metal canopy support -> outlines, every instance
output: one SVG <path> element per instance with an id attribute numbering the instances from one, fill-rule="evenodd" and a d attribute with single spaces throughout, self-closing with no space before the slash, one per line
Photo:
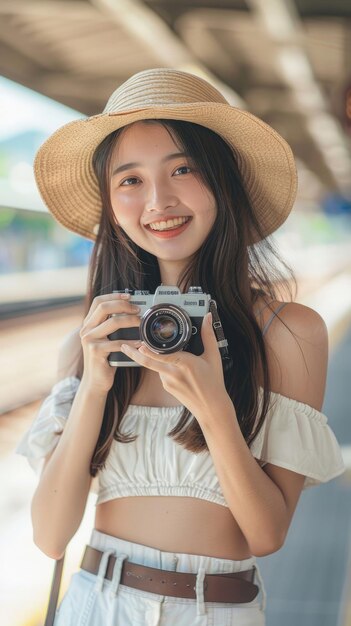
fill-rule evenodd
<path id="1" fill-rule="evenodd" d="M 351 177 L 351 162 L 350 151 L 339 123 L 331 113 L 326 99 L 315 80 L 312 68 L 304 47 L 304 37 L 298 13 L 293 0 L 247 0 L 248 4 L 277 47 L 276 66 L 282 78 L 290 88 L 297 104 L 306 121 L 306 127 L 309 134 L 317 146 L 330 173 L 337 189 L 342 192 L 350 183 Z"/>
<path id="2" fill-rule="evenodd" d="M 153 55 L 159 57 L 161 65 L 189 71 L 206 79 L 219 89 L 233 106 L 246 108 L 245 103 L 234 90 L 217 79 L 206 67 L 199 63 L 179 38 L 173 32 L 164 21 L 143 3 L 138 0 L 91 0 L 92 4 L 101 11 L 110 16 L 134 36 L 140 40 L 149 48 Z"/>

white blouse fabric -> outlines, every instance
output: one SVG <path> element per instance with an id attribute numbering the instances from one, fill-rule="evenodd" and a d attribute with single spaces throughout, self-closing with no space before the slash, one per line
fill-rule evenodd
<path id="1" fill-rule="evenodd" d="M 157 495 L 194 497 L 207 500 L 227 507 L 210 453 L 206 451 L 196 454 L 185 449 L 166 434 L 177 424 L 183 407 L 151 407 L 130 405 L 121 423 L 121 430 L 126 433 L 132 432 L 138 435 L 135 442 L 121 443 L 114 440 L 104 469 L 99 472 L 97 504 L 119 497 Z M 270 406 L 263 427 L 249 449 L 262 466 L 269 463 L 294 471 L 305 476 L 304 488 L 328 481 L 343 473 L 344 467 L 340 449 L 334 434 L 328 425 L 326 416 L 310 406 L 278 394 L 272 393 Z M 67 420 L 73 400 L 80 382 L 78 378 L 68 377 L 55 384 L 50 394 L 44 401 L 34 421 L 16 448 L 16 452 L 26 456 L 34 469 L 38 470 L 44 457 L 54 449 Z"/>

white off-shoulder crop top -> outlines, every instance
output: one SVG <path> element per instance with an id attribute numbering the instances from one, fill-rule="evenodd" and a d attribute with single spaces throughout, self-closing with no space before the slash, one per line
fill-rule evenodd
<path id="1" fill-rule="evenodd" d="M 136 442 L 122 443 L 113 440 L 105 468 L 99 472 L 97 504 L 113 499 L 128 496 L 183 496 L 199 498 L 227 507 L 210 453 L 206 451 L 196 454 L 185 449 L 166 434 L 177 424 L 183 407 L 154 407 L 130 405 L 121 423 L 121 430 L 125 432 L 131 431 L 138 435 Z M 261 465 L 269 463 L 297 472 L 305 476 L 305 487 L 328 481 L 344 472 L 344 466 L 339 446 L 333 432 L 328 425 L 326 416 L 310 406 L 272 392 L 271 404 L 261 431 L 251 446 L 251 452 Z M 34 421 L 16 448 L 16 452 L 26 456 L 33 468 L 38 469 L 41 461 L 57 444 L 70 412 L 71 406 L 80 382 L 78 378 L 68 377 L 54 385 L 50 394 L 44 401 Z"/>

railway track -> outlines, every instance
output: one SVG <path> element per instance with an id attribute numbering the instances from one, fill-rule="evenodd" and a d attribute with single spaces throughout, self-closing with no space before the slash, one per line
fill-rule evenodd
<path id="1" fill-rule="evenodd" d="M 15 314 L 13 309 L 11 316 L 1 320 L 0 325 L 0 416 L 14 410 L 23 407 L 44 397 L 55 381 L 56 377 L 57 359 L 59 347 L 65 335 L 80 324 L 83 316 L 83 300 L 68 303 L 64 301 L 58 302 L 32 306 L 32 310 Z"/>
<path id="2" fill-rule="evenodd" d="M 31 315 L 48 311 L 51 311 L 73 306 L 83 302 L 83 298 L 72 296 L 73 297 L 57 298 L 52 298 L 36 300 L 14 302 L 4 303 L 0 304 L 0 323 L 4 320 L 13 320 L 13 323 L 16 324 L 16 320 L 20 317 Z"/>

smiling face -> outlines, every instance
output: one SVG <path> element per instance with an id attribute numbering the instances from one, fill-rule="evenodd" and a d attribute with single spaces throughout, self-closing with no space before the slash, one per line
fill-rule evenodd
<path id="1" fill-rule="evenodd" d="M 138 122 L 124 129 L 112 154 L 110 192 L 112 209 L 119 225 L 135 243 L 158 258 L 163 283 L 175 284 L 180 274 L 196 251 L 200 248 L 213 226 L 217 212 L 214 196 L 204 184 L 196 170 L 196 166 L 175 142 L 166 128 L 162 124 Z"/>

